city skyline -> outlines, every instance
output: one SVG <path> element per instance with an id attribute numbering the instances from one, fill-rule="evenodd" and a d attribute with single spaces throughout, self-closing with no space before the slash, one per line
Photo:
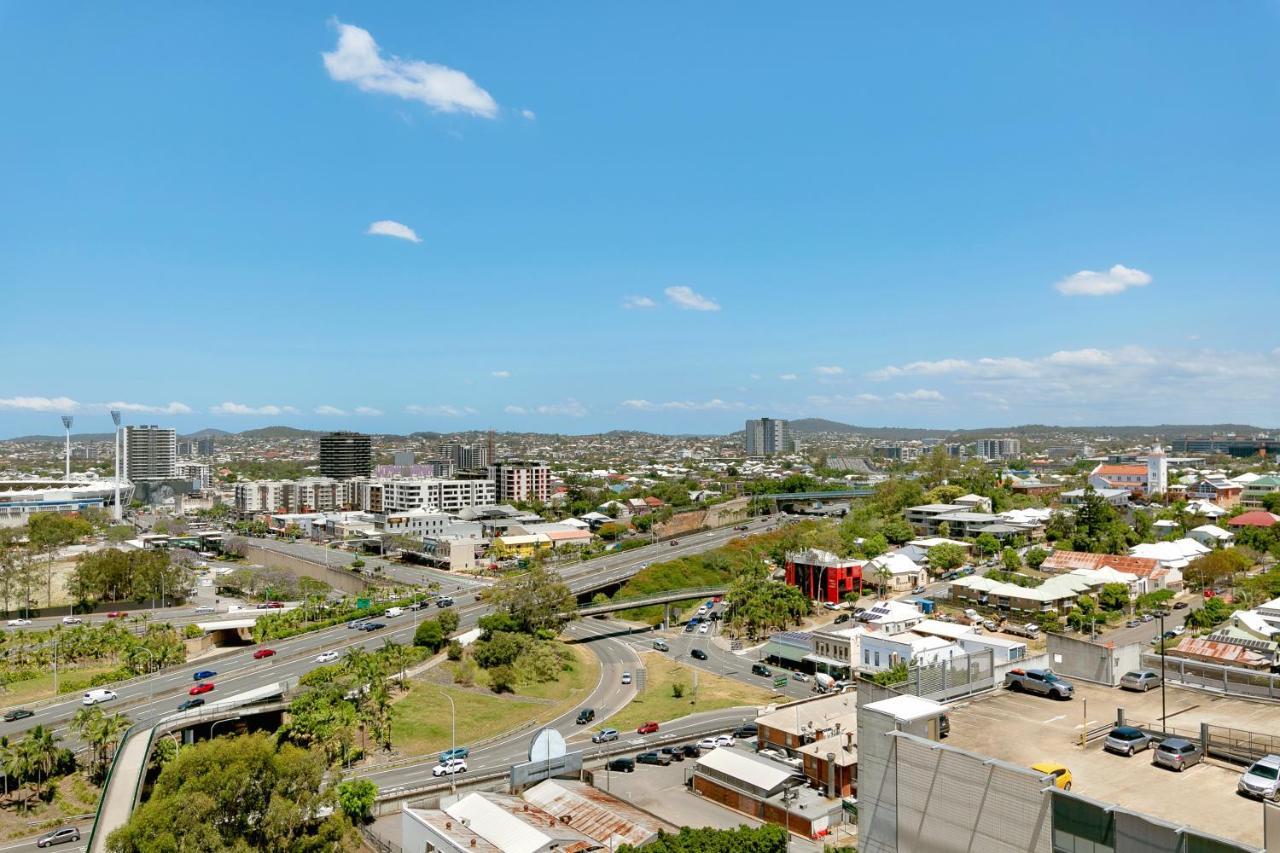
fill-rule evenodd
<path id="1" fill-rule="evenodd" d="M 1159 17 L 1095 2 L 1071 8 L 933 9 L 927 18 L 899 10 L 819 6 L 781 19 L 765 10 L 718 6 L 583 10 L 550 22 L 533 9 L 335 6 L 333 16 L 295 9 L 173 8 L 133 17 L 87 4 L 63 20 L 14 6 L 0 14 L 11 42 L 0 67 L 33 80 L 4 94 L 14 131 L 0 136 L 0 156 L 13 167 L 0 217 L 8 328 L 53 331 L 0 335 L 0 435 L 51 434 L 63 413 L 88 433 L 119 408 L 130 422 L 236 431 L 273 424 L 392 433 L 489 429 L 580 434 L 621 428 L 666 433 L 731 433 L 756 416 L 944 429 L 1031 423 L 1094 425 L 1236 422 L 1272 426 L 1280 399 L 1280 337 L 1266 320 L 1280 310 L 1274 198 L 1280 165 L 1275 9 L 1172 4 Z"/>

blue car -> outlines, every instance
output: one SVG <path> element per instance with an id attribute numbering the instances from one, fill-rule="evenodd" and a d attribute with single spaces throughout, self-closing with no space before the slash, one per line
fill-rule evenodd
<path id="1" fill-rule="evenodd" d="M 440 764 L 453 759 L 466 759 L 469 755 L 469 747 L 457 747 L 452 749 L 442 752 L 439 759 Z"/>
<path id="2" fill-rule="evenodd" d="M 215 677 L 218 673 L 216 671 L 208 670 L 201 670 L 193 673 L 193 681 L 201 681 Z"/>

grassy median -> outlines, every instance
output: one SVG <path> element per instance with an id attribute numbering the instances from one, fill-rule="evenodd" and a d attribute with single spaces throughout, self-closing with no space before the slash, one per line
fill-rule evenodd
<path id="1" fill-rule="evenodd" d="M 477 670 L 474 687 L 454 685 L 452 674 L 456 666 L 451 662 L 424 673 L 421 679 L 410 680 L 410 691 L 393 704 L 392 742 L 397 752 L 406 755 L 430 754 L 449 748 L 451 740 L 451 706 L 442 692 L 453 699 L 457 710 L 457 744 L 469 745 L 531 723 L 549 721 L 584 702 L 599 682 L 599 664 L 592 653 L 577 646 L 572 646 L 574 665 L 553 682 L 520 686 L 515 694 L 497 694 L 488 689 L 482 670 Z"/>
<path id="2" fill-rule="evenodd" d="M 777 699 L 779 695 L 767 687 L 756 687 L 725 677 L 698 670 L 696 696 L 693 688 L 694 670 L 661 653 L 644 651 L 641 656 L 645 672 L 645 690 L 617 714 L 609 718 L 605 724 L 624 732 L 650 720 L 664 722 L 698 712 L 740 706 L 761 706 Z M 682 696 L 675 697 L 677 683 L 682 687 Z"/>

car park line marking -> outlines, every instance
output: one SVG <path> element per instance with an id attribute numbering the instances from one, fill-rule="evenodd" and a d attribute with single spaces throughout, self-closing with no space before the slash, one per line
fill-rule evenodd
<path id="1" fill-rule="evenodd" d="M 1042 720 L 1043 724 L 1048 724 L 1064 719 L 1067 715 L 1061 714 L 1047 719 L 1043 721 Z"/>
<path id="2" fill-rule="evenodd" d="M 1099 721 L 1095 720 L 1090 720 L 1086 723 L 1081 724 L 1077 724 L 1072 728 L 1080 729 L 1097 725 Z"/>

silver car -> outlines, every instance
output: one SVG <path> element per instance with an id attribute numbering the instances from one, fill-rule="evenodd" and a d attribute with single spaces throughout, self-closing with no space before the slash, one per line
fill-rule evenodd
<path id="1" fill-rule="evenodd" d="M 1153 745 L 1155 738 L 1138 728 L 1130 726 L 1120 726 L 1111 730 L 1103 744 L 1104 749 L 1116 753 L 1131 756 L 1136 752 L 1148 749 Z"/>
<path id="2" fill-rule="evenodd" d="M 606 728 L 594 734 L 591 739 L 593 743 L 604 743 L 618 740 L 619 733 L 616 729 Z"/>
<path id="3" fill-rule="evenodd" d="M 1190 741 L 1180 738 L 1170 738 L 1163 741 L 1153 752 L 1153 764 L 1169 768 L 1179 772 L 1203 760 L 1203 751 L 1199 745 Z"/>
<path id="4" fill-rule="evenodd" d="M 1139 670 L 1125 673 L 1119 681 L 1119 688 L 1130 690 L 1144 692 L 1161 685 L 1162 680 L 1160 674 L 1153 670 Z"/>
<path id="5" fill-rule="evenodd" d="M 1250 766 L 1241 776 L 1238 782 L 1237 791 L 1242 795 L 1275 801 L 1280 800 L 1280 755 L 1267 755 Z"/>

